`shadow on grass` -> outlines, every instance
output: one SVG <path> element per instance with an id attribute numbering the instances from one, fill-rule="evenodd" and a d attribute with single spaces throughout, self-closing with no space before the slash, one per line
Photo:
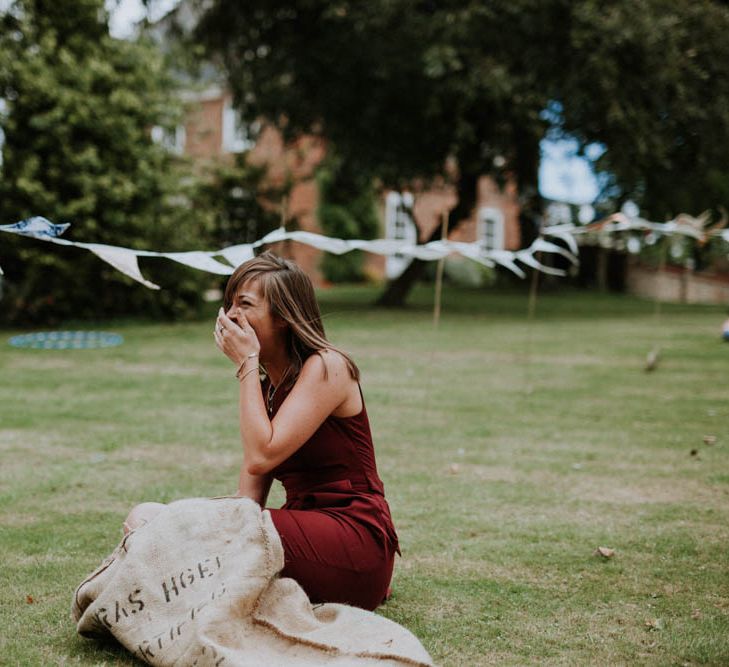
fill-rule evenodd
<path id="1" fill-rule="evenodd" d="M 147 664 L 137 658 L 124 647 L 114 640 L 88 639 L 76 635 L 68 641 L 65 653 L 71 656 L 79 658 L 94 664 L 126 665 L 136 667 L 141 667 Z"/>

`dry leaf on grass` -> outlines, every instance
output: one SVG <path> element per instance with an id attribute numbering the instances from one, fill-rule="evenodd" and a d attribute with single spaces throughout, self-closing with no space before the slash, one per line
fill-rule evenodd
<path id="1" fill-rule="evenodd" d="M 615 554 L 615 550 L 608 547 L 600 546 L 594 551 L 594 555 L 599 556 L 605 559 L 609 559 L 613 558 Z"/>
<path id="2" fill-rule="evenodd" d="M 455 475 L 459 473 L 460 472 L 460 468 L 459 464 L 455 463 L 451 463 L 448 469 L 449 474 Z"/>
<path id="3" fill-rule="evenodd" d="M 717 438 L 715 435 L 705 435 L 704 434 L 703 439 L 704 444 L 708 445 L 712 445 L 716 444 Z"/>
<path id="4" fill-rule="evenodd" d="M 28 604 L 32 604 L 34 603 L 34 599 L 31 595 L 27 595 L 26 598 L 26 603 Z"/>
<path id="5" fill-rule="evenodd" d="M 691 614 L 691 618 L 695 620 L 697 620 L 701 618 L 701 611 L 698 609 L 694 609 Z"/>
<path id="6" fill-rule="evenodd" d="M 646 620 L 644 624 L 647 630 L 654 631 L 659 631 L 663 629 L 663 623 L 661 619 L 656 618 L 652 619 Z"/>
<path id="7" fill-rule="evenodd" d="M 651 350 L 650 350 L 646 356 L 646 360 L 644 368 L 645 372 L 650 372 L 656 369 L 657 366 L 660 359 L 660 348 L 655 347 Z"/>

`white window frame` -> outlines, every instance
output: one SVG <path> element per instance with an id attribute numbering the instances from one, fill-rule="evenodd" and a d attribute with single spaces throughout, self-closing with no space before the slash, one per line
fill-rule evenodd
<path id="1" fill-rule="evenodd" d="M 488 251 L 505 249 L 505 221 L 503 212 L 499 207 L 486 206 L 479 209 L 477 223 L 477 238 L 482 248 Z"/>
<path id="2" fill-rule="evenodd" d="M 238 111 L 233 107 L 229 97 L 224 103 L 222 113 L 222 150 L 226 153 L 239 153 L 244 152 L 250 149 L 254 146 L 254 142 L 251 138 L 249 131 L 245 124 L 241 120 Z"/>
<path id="3" fill-rule="evenodd" d="M 389 191 L 386 197 L 385 216 L 386 236 L 387 240 L 396 240 L 411 245 L 417 244 L 418 233 L 413 217 L 414 196 L 409 192 L 403 192 Z M 397 254 L 387 256 L 385 266 L 386 277 L 391 280 L 401 275 L 411 262 L 412 258 Z"/>

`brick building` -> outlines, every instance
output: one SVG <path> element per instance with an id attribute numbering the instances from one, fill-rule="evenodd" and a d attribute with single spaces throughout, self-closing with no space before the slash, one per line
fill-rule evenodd
<path id="1" fill-rule="evenodd" d="M 247 160 L 252 164 L 266 166 L 269 179 L 274 186 L 290 178 L 293 185 L 288 204 L 288 217 L 296 217 L 299 229 L 321 233 L 317 219 L 318 191 L 314 173 L 325 154 L 326 148 L 322 139 L 304 135 L 290 145 L 285 145 L 280 134 L 271 125 L 253 129 L 250 133 L 239 121 L 233 106 L 231 93 L 218 83 L 220 76 L 210 66 L 204 78 L 212 83 L 202 90 L 198 81 L 183 96 L 187 111 L 182 124 L 170 135 L 157 128 L 153 130 L 157 140 L 164 143 L 174 152 L 202 161 L 230 159 L 231 155 L 247 151 Z M 414 241 L 426 239 L 440 223 L 443 213 L 456 205 L 454 187 L 443 181 L 409 192 L 383 192 L 379 204 L 382 237 Z M 515 184 L 509 183 L 502 191 L 489 177 L 482 177 L 478 189 L 478 202 L 470 219 L 460 225 L 450 238 L 461 241 L 480 241 L 493 249 L 516 249 L 520 247 L 519 208 Z M 152 27 L 152 33 L 162 48 L 174 40 L 175 30 L 187 30 L 196 23 L 196 11 L 191 4 L 184 1 Z M 303 266 L 316 283 L 321 283 L 322 277 L 319 267 L 321 252 L 310 247 L 293 243 L 277 250 L 288 254 Z M 370 276 L 394 278 L 406 265 L 402 259 L 369 256 L 367 268 Z"/>
<path id="2" fill-rule="evenodd" d="M 250 164 L 266 166 L 269 179 L 275 184 L 282 183 L 289 177 L 294 183 L 288 205 L 288 214 L 297 220 L 299 228 L 307 231 L 320 232 L 316 214 L 318 199 L 315 170 L 325 156 L 326 148 L 322 139 L 304 135 L 290 145 L 285 145 L 279 132 L 268 124 L 258 129 L 255 141 L 239 122 L 228 91 L 217 85 L 198 92 L 184 94 L 187 111 L 183 123 L 171 136 L 157 136 L 175 152 L 202 161 L 230 159 L 232 154 L 247 151 Z M 445 212 L 456 205 L 455 188 L 443 180 L 423 188 L 401 193 L 392 191 L 383 193 L 379 203 L 379 209 L 382 222 L 382 237 L 422 242 L 439 225 Z M 469 242 L 479 240 L 491 248 L 517 249 L 520 245 L 519 208 L 515 183 L 508 183 L 502 191 L 490 177 L 480 178 L 478 190 L 478 203 L 472 216 L 451 235 L 450 239 Z M 302 265 L 316 283 L 322 283 L 319 267 L 321 252 L 310 247 L 293 243 L 284 250 Z M 407 265 L 403 259 L 371 256 L 368 260 L 368 274 L 379 277 L 395 278 Z"/>

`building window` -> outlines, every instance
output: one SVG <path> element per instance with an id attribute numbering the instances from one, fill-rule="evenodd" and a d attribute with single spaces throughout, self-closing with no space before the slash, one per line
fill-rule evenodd
<path id="1" fill-rule="evenodd" d="M 254 144 L 247 127 L 241 120 L 238 111 L 233 108 L 229 99 L 226 99 L 223 109 L 222 146 L 223 152 L 230 153 L 238 153 L 246 151 L 252 148 Z"/>
<path id="2" fill-rule="evenodd" d="M 483 207 L 479 209 L 477 231 L 478 240 L 484 250 L 503 250 L 505 246 L 505 234 L 504 215 L 501 209 L 494 207 Z"/>
<path id="3" fill-rule="evenodd" d="M 401 193 L 392 191 L 387 194 L 385 216 L 387 239 L 400 241 L 413 245 L 417 243 L 417 230 L 413 217 L 414 196 L 408 192 Z M 405 270 L 412 260 L 412 258 L 397 254 L 386 257 L 386 275 L 388 279 L 395 279 Z"/>
<path id="4" fill-rule="evenodd" d="M 178 125 L 173 129 L 169 129 L 158 126 L 154 126 L 151 131 L 151 137 L 154 142 L 164 147 L 172 153 L 176 155 L 183 155 L 186 141 L 186 131 L 184 125 Z"/>

